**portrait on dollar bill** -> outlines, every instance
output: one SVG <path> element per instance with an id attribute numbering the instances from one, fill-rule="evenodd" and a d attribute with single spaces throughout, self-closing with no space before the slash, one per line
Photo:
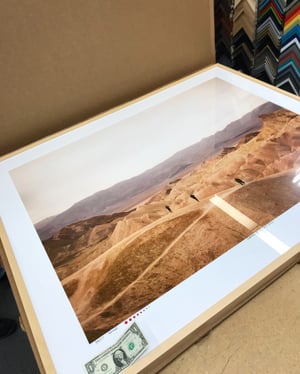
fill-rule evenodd
<path id="1" fill-rule="evenodd" d="M 113 354 L 113 360 L 116 365 L 117 366 L 121 368 L 128 366 L 129 362 L 126 354 L 123 349 L 118 348 Z"/>
<path id="2" fill-rule="evenodd" d="M 140 329 L 135 321 L 114 344 L 102 352 L 85 364 L 85 367 L 87 374 L 103 373 L 116 374 L 120 372 L 139 358 L 146 350 L 148 346 L 148 342 L 142 331 Z"/>

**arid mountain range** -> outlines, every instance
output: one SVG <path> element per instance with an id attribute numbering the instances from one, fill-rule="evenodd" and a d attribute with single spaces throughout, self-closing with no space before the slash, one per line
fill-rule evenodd
<path id="1" fill-rule="evenodd" d="M 114 213 L 127 211 L 134 207 L 159 190 L 167 183 L 180 177 L 210 157 L 222 151 L 224 147 L 229 147 L 237 142 L 242 136 L 259 130 L 262 125 L 260 115 L 271 112 L 279 108 L 274 104 L 269 102 L 264 104 L 237 120 L 229 124 L 221 131 L 216 132 L 214 135 L 204 139 L 185 149 L 178 152 L 170 158 L 149 170 L 139 175 L 128 180 L 123 181 L 107 189 L 98 192 L 81 201 L 77 202 L 67 210 L 56 216 L 48 218 L 36 224 L 36 228 L 42 240 L 47 239 L 64 227 L 73 223 L 93 217 L 101 215 L 110 215 Z"/>
<path id="2" fill-rule="evenodd" d="M 292 182 L 300 163 L 300 116 L 283 109 L 279 109 L 269 114 L 259 115 L 263 125 L 257 123 L 246 131 L 239 131 L 239 135 L 229 137 L 222 143 L 222 134 L 210 140 L 211 144 L 218 145 L 206 159 L 200 157 L 198 162 L 186 168 L 184 173 L 170 172 L 169 177 L 162 178 L 164 182 L 154 183 L 159 189 L 145 188 L 152 194 L 145 194 L 143 201 L 127 204 L 124 210 L 108 213 L 74 222 L 60 229 L 43 243 L 89 341 L 94 340 L 137 311 L 166 292 L 250 235 L 254 231 L 272 220 L 300 201 L 300 187 Z M 256 226 L 250 229 L 215 206 L 211 199 L 215 194 L 255 221 Z M 190 159 L 186 163 L 177 155 L 181 165 L 191 165 Z"/>

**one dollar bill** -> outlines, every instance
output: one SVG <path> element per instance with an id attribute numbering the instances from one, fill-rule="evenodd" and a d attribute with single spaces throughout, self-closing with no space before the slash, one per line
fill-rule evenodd
<path id="1" fill-rule="evenodd" d="M 137 324 L 133 323 L 125 333 L 120 337 L 118 341 L 84 365 L 88 374 L 116 374 L 120 372 L 131 364 L 146 350 L 148 343 L 146 339 Z"/>

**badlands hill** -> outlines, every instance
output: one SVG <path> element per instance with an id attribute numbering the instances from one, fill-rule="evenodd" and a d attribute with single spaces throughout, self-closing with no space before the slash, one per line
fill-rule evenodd
<path id="1" fill-rule="evenodd" d="M 66 226 L 76 222 L 100 215 L 110 215 L 114 213 L 128 211 L 143 201 L 152 194 L 159 191 L 164 185 L 170 181 L 180 177 L 208 158 L 220 152 L 224 148 L 236 143 L 241 137 L 251 132 L 257 131 L 262 127 L 261 115 L 271 112 L 278 108 L 274 103 L 267 102 L 239 119 L 229 124 L 221 131 L 216 132 L 213 136 L 208 137 L 185 149 L 178 152 L 170 158 L 163 162 L 139 175 L 128 180 L 123 181 L 107 189 L 98 192 L 75 204 L 67 210 L 56 216 L 48 218 L 36 224 L 36 228 L 42 240 L 46 240 Z"/>
<path id="2" fill-rule="evenodd" d="M 72 224 L 60 230 L 51 238 L 43 243 L 55 267 L 67 294 L 89 340 L 92 341 L 112 328 L 117 324 L 173 287 L 251 234 L 255 230 L 264 225 L 300 201 L 300 187 L 292 182 L 296 171 L 300 166 L 300 117 L 288 111 L 281 109 L 271 114 L 262 116 L 263 127 L 251 133 L 247 132 L 234 143 L 223 147 L 218 154 L 198 164 L 182 176 L 168 182 L 144 201 L 130 211 L 86 219 Z M 256 222 L 256 227 L 251 231 L 215 206 L 209 199 L 216 194 L 222 198 Z"/>

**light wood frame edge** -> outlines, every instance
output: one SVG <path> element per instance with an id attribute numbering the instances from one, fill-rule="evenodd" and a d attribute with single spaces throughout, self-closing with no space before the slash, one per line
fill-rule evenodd
<path id="1" fill-rule="evenodd" d="M 263 81 L 258 78 L 248 75 L 245 73 L 228 66 L 220 64 L 221 63 L 216 63 L 209 66 L 212 67 L 218 67 L 233 74 L 242 78 L 245 79 L 252 81 L 261 86 L 264 86 L 271 89 L 271 90 L 281 94 L 290 98 L 296 100 L 300 102 L 300 97 L 295 94 L 276 86 L 268 82 Z M 201 69 L 198 73 L 199 75 L 199 72 L 203 70 Z"/>
<path id="2" fill-rule="evenodd" d="M 235 290 L 229 294 L 184 327 L 176 332 L 176 333 L 124 371 L 124 374 L 152 374 L 156 373 L 174 359 L 185 350 L 205 335 L 215 327 L 254 297 L 295 265 L 300 262 L 300 242 L 292 248 L 272 262 Z"/>
<path id="3" fill-rule="evenodd" d="M 148 374 L 155 373 L 194 343 L 251 299 L 293 266 L 300 261 L 300 243 L 259 272 L 236 290 L 227 296 L 176 333 L 133 365 L 124 371 L 124 373 L 143 373 Z M 4 263 L 16 302 L 36 360 L 41 373 L 54 374 L 56 371 L 45 341 L 29 296 L 11 246 L 0 217 L 0 237 L 4 247 L 0 249 L 0 255 Z M 40 144 L 69 132 L 108 115 L 116 111 L 138 102 L 177 84 L 213 68 L 218 67 L 272 89 L 284 95 L 300 101 L 298 97 L 290 93 L 230 68 L 217 63 L 210 65 L 180 79 L 163 86 L 138 98 L 113 108 L 87 120 L 51 135 L 8 154 L 0 157 L 0 162 Z"/>
<path id="4" fill-rule="evenodd" d="M 0 219 L 0 237 L 2 244 L 0 247 L 0 255 L 16 302 L 23 327 L 27 335 L 34 355 L 39 369 L 42 374 L 55 374 L 56 371 L 47 346 L 39 323 L 27 290 L 20 270 L 13 252 L 13 250 L 3 225 L 1 218 Z"/>

